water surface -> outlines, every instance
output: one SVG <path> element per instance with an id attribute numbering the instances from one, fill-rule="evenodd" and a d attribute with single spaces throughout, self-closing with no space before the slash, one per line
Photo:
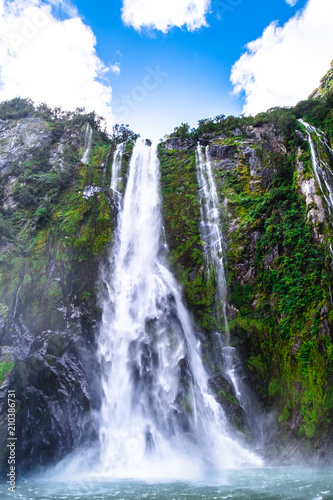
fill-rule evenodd
<path id="1" fill-rule="evenodd" d="M 0 486 L 0 495 L 3 500 L 15 499 L 26 500 L 106 500 L 110 499 L 123 500 L 191 500 L 203 499 L 208 500 L 220 500 L 224 499 L 239 500 L 287 500 L 291 499 L 308 500 L 333 500 L 333 470 L 325 470 L 286 468 L 263 468 L 228 471 L 218 477 L 213 477 L 199 482 L 149 482 L 129 480 L 101 482 L 97 481 L 75 482 L 54 482 L 36 479 L 19 483 L 15 494 L 7 491 L 5 486 Z"/>

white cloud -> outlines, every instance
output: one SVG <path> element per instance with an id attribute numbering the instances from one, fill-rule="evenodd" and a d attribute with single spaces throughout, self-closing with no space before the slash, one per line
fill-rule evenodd
<path id="1" fill-rule="evenodd" d="M 245 92 L 246 102 L 243 111 L 247 114 L 255 114 L 274 106 L 286 106 L 296 104 L 299 100 L 306 99 L 311 92 L 318 86 L 320 79 L 330 67 L 330 63 L 333 57 L 333 32 L 332 28 L 333 0 L 309 0 L 305 8 L 288 21 L 283 27 L 278 27 L 276 23 L 270 24 L 265 30 L 260 38 L 246 45 L 247 51 L 232 67 L 231 80 L 234 86 L 234 93 Z"/>
<path id="2" fill-rule="evenodd" d="M 110 65 L 110 70 L 118 76 L 119 76 L 121 71 L 120 67 L 120 63 L 116 62 L 114 65 Z"/>
<path id="3" fill-rule="evenodd" d="M 211 0 L 123 0 L 122 19 L 125 24 L 133 26 L 137 30 L 144 28 L 160 30 L 165 33 L 169 31 L 172 27 L 179 27 L 186 26 L 190 32 L 203 26 L 207 26 L 206 15 L 210 7 Z"/>
<path id="4" fill-rule="evenodd" d="M 18 97 L 28 97 L 37 103 L 45 102 L 52 107 L 59 106 L 66 110 L 73 110 L 77 107 L 85 107 L 88 112 L 94 110 L 108 120 L 110 125 L 113 121 L 111 110 L 111 87 L 106 83 L 101 82 L 109 70 L 98 57 L 95 50 L 96 40 L 92 30 L 77 16 L 74 6 L 62 0 L 50 0 L 48 5 L 38 0 L 16 0 L 6 1 L 0 0 L 0 101 Z M 67 14 L 67 19 L 58 20 L 53 13 L 55 8 L 60 9 Z"/>
<path id="5" fill-rule="evenodd" d="M 286 0 L 286 3 L 290 5 L 291 6 L 297 5 L 295 4 L 299 1 L 297 0 Z"/>

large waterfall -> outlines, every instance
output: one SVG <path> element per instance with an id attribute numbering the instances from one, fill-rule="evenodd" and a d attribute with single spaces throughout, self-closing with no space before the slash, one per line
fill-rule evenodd
<path id="1" fill-rule="evenodd" d="M 102 325 L 99 343 L 99 353 L 103 376 L 103 398 L 100 433 L 101 451 L 99 472 L 110 477 L 195 476 L 206 467 L 231 468 L 246 463 L 259 464 L 260 460 L 251 452 L 242 447 L 231 435 L 224 412 L 207 388 L 208 377 L 202 363 L 199 341 L 194 334 L 190 317 L 183 304 L 179 287 L 164 261 L 165 245 L 162 236 L 159 185 L 159 164 L 156 145 L 148 146 L 143 139 L 138 139 L 133 150 L 126 190 L 119 214 L 116 241 L 111 250 L 109 268 L 104 277 L 107 293 L 104 300 Z M 118 196 L 117 180 L 122 151 L 119 146 L 114 158 L 114 173 L 111 186 Z"/>

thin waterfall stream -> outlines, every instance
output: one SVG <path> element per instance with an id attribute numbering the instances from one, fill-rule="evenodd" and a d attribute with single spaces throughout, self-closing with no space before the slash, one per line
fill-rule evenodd
<path id="1" fill-rule="evenodd" d="M 231 432 L 224 412 L 207 387 L 208 377 L 202 362 L 200 346 L 189 315 L 181 299 L 181 291 L 164 260 L 165 249 L 160 208 L 159 164 L 156 143 L 149 147 L 143 139 L 138 139 L 133 150 L 125 194 L 120 205 L 116 240 L 110 252 L 108 269 L 104 274 L 106 293 L 104 298 L 102 324 L 99 342 L 99 355 L 103 376 L 103 399 L 100 430 L 100 474 L 115 477 L 187 477 L 197 477 L 207 466 L 220 469 L 238 467 L 245 463 L 259 466 L 261 459 L 237 442 Z M 123 148 L 119 146 L 115 152 L 111 188 L 119 196 L 119 172 Z"/>
<path id="2" fill-rule="evenodd" d="M 113 194 L 116 199 L 117 208 L 120 209 L 121 198 L 121 194 L 119 190 L 119 185 L 122 180 L 121 176 L 120 178 L 121 165 L 125 144 L 121 143 L 121 144 L 117 145 L 113 158 L 112 170 L 112 174 L 110 188 Z"/>
<path id="3" fill-rule="evenodd" d="M 210 272 L 214 272 L 216 288 L 215 297 L 215 309 L 218 323 L 222 324 L 224 329 L 224 341 L 219 333 L 216 333 L 219 340 L 225 363 L 226 374 L 230 379 L 234 387 L 237 398 L 241 398 L 241 395 L 235 374 L 233 350 L 230 346 L 230 334 L 226 312 L 227 288 L 224 261 L 223 236 L 220 227 L 219 202 L 210 159 L 208 145 L 203 152 L 201 145 L 199 143 L 197 147 L 196 157 L 197 175 L 199 187 L 200 210 L 201 214 L 200 230 L 204 248 L 204 252 L 206 260 L 206 272 L 209 278 Z"/>
<path id="4" fill-rule="evenodd" d="M 325 201 L 329 215 L 331 225 L 332 225 L 333 215 L 333 174 L 332 170 L 327 162 L 322 160 L 317 147 L 311 135 L 315 134 L 319 142 L 327 152 L 329 157 L 333 158 L 333 152 L 329 145 L 328 145 L 320 132 L 313 126 L 300 119 L 299 122 L 305 127 L 307 134 L 311 152 L 312 168 L 313 169 L 318 186 Z M 333 265 L 333 249 L 330 242 L 328 246 L 332 259 L 332 267 Z"/>
<path id="5" fill-rule="evenodd" d="M 327 163 L 320 158 L 314 141 L 311 134 L 314 133 L 318 140 L 331 156 L 333 157 L 332 150 L 315 127 L 314 127 L 301 119 L 299 121 L 306 129 L 311 151 L 312 165 L 316 180 L 326 203 L 331 218 L 333 218 L 333 174 L 331 169 Z"/>
<path id="6" fill-rule="evenodd" d="M 92 144 L 93 130 L 90 124 L 88 123 L 87 123 L 85 131 L 84 150 L 81 160 L 81 162 L 87 164 L 89 163 L 90 155 Z"/>
<path id="7" fill-rule="evenodd" d="M 213 173 L 213 166 L 209 156 L 209 145 L 204 148 L 198 142 L 196 154 L 196 163 L 199 188 L 200 211 L 201 215 L 200 230 L 204 249 L 206 274 L 209 279 L 210 273 L 214 272 L 215 284 L 215 311 L 217 322 L 223 329 L 223 333 L 215 332 L 220 348 L 220 353 L 215 353 L 216 358 L 220 356 L 225 376 L 231 381 L 237 400 L 245 412 L 250 427 L 257 440 L 262 438 L 262 431 L 260 422 L 255 413 L 253 396 L 250 392 L 249 388 L 237 374 L 238 354 L 236 348 L 231 346 L 230 331 L 226 311 L 228 290 L 225 270 L 223 233 L 221 229 L 220 210 L 220 205 Z"/>

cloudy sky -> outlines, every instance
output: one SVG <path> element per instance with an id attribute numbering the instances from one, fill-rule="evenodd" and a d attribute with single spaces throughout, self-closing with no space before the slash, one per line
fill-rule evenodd
<path id="1" fill-rule="evenodd" d="M 110 127 L 115 122 L 128 124 L 144 136 L 158 139 L 184 121 L 195 127 L 198 119 L 212 117 L 218 114 L 255 114 L 274 106 L 292 105 L 308 96 L 328 69 L 333 56 L 333 0 L 143 0 L 44 0 L 0 0 L 0 101 L 20 96 L 68 109 L 80 107 L 96 111 L 107 118 Z"/>

